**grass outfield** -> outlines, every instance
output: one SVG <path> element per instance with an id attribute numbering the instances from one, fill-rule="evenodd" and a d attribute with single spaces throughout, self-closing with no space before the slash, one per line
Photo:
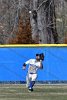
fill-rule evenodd
<path id="1" fill-rule="evenodd" d="M 35 85 L 34 90 L 34 91 L 30 93 L 31 92 L 28 92 L 27 88 L 24 86 L 26 85 L 16 84 L 17 85 L 13 84 L 8 85 L 10 84 L 0 84 L 0 100 L 67 100 L 67 85 Z"/>

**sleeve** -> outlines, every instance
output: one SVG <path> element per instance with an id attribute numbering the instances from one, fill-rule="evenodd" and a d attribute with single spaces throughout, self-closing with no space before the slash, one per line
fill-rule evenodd
<path id="1" fill-rule="evenodd" d="M 31 59 L 30 59 L 24 63 L 27 64 L 25 65 L 30 64 Z"/>

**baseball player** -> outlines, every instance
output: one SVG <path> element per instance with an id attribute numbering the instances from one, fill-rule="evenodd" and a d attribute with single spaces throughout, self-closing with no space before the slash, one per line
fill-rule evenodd
<path id="1" fill-rule="evenodd" d="M 37 70 L 39 69 L 43 69 L 43 65 L 42 62 L 44 59 L 44 54 L 43 53 L 41 54 L 36 54 L 36 59 L 30 59 L 23 64 L 23 69 L 26 69 L 26 65 L 29 64 L 28 71 L 26 78 L 26 86 L 27 86 L 29 91 L 33 91 L 33 87 L 35 83 L 37 76 Z"/>

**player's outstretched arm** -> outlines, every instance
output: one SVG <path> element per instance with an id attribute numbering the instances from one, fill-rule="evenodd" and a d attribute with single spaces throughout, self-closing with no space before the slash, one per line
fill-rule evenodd
<path id="1" fill-rule="evenodd" d="M 29 64 L 30 60 L 26 61 L 23 65 L 22 69 L 26 69 L 26 65 Z"/>
<path id="2" fill-rule="evenodd" d="M 41 61 L 40 59 L 40 69 L 43 69 L 42 59 Z"/>

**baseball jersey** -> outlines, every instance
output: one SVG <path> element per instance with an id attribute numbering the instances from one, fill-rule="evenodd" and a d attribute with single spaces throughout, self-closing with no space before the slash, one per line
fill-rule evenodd
<path id="1" fill-rule="evenodd" d="M 36 73 L 38 69 L 40 66 L 40 61 L 36 61 L 36 59 L 31 59 L 27 61 L 26 60 L 25 64 L 29 64 L 28 73 Z"/>

